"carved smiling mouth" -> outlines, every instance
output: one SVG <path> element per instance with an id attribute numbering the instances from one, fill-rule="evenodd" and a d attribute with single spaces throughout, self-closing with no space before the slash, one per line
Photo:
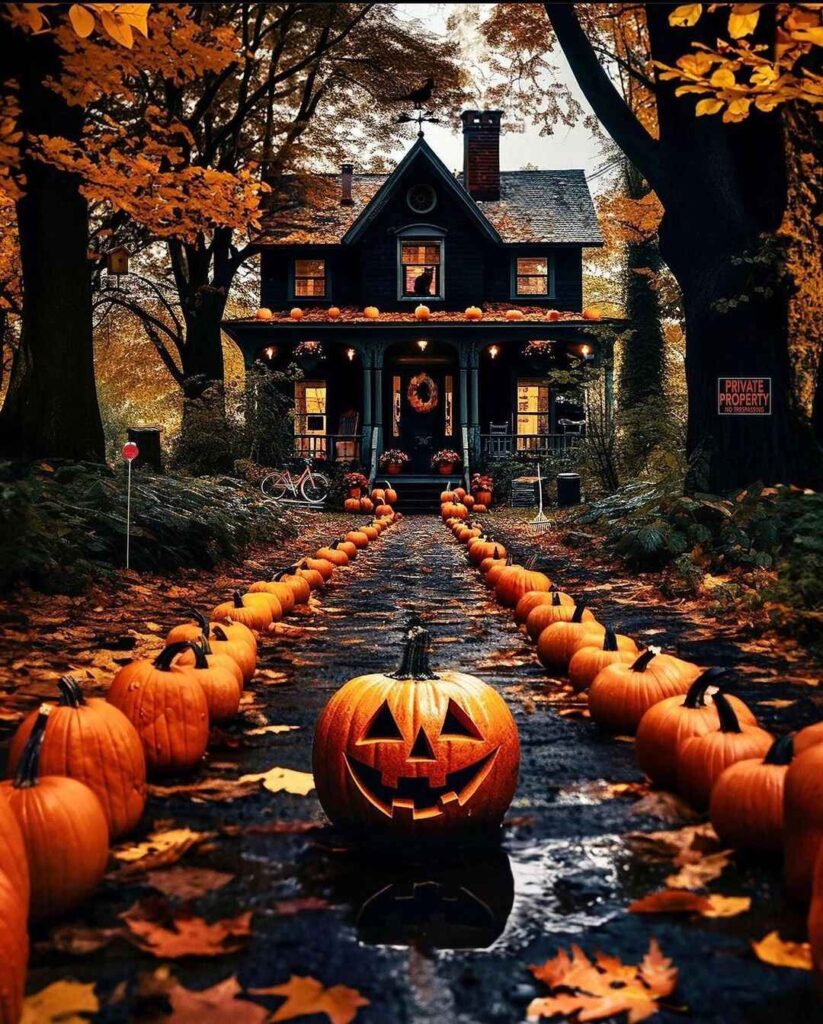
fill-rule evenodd
<path id="1" fill-rule="evenodd" d="M 416 818 L 433 817 L 445 812 L 450 804 L 457 802 L 460 806 L 476 791 L 491 769 L 498 752 L 499 746 L 479 760 L 464 768 L 447 774 L 445 786 L 433 787 L 427 777 L 399 777 L 394 787 L 384 784 L 382 772 L 346 754 L 346 763 L 352 778 L 363 795 L 384 814 L 391 817 L 397 809 L 402 813 L 410 813 Z"/>

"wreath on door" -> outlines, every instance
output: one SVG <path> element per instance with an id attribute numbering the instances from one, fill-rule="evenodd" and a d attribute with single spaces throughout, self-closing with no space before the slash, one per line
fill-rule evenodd
<path id="1" fill-rule="evenodd" d="M 438 387 L 434 380 L 426 373 L 419 373 L 410 380 L 407 392 L 408 401 L 412 409 L 419 413 L 427 413 L 437 408 L 439 399 Z"/>

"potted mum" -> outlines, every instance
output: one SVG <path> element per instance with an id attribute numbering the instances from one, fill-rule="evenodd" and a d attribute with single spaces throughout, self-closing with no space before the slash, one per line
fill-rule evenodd
<path id="1" fill-rule="evenodd" d="M 350 498 L 359 498 L 363 490 L 368 488 L 368 479 L 362 472 L 349 472 L 343 475 L 343 485 L 347 490 L 347 496 Z"/>
<path id="2" fill-rule="evenodd" d="M 395 475 L 400 473 L 404 465 L 410 461 L 409 455 L 400 449 L 388 449 L 380 457 L 379 462 L 382 469 L 389 474 Z"/>
<path id="3" fill-rule="evenodd" d="M 435 453 L 432 457 L 431 463 L 433 468 L 437 469 L 441 475 L 450 475 L 454 473 L 455 469 L 460 464 L 460 456 L 456 451 L 448 449 L 444 449 Z"/>
<path id="4" fill-rule="evenodd" d="M 489 475 L 482 475 L 479 473 L 474 473 L 471 479 L 471 490 L 475 501 L 489 507 L 492 501 L 494 483 L 493 478 Z"/>

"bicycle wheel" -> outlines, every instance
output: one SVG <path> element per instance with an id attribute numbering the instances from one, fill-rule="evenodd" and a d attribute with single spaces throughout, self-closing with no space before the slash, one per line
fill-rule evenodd
<path id="1" fill-rule="evenodd" d="M 266 476 L 261 483 L 261 489 L 264 495 L 273 500 L 279 500 L 284 497 L 288 489 L 288 484 L 283 474 L 277 473 L 273 473 Z"/>
<path id="2" fill-rule="evenodd" d="M 330 488 L 330 484 L 327 478 L 320 474 L 314 473 L 305 477 L 301 487 L 301 492 L 306 501 L 313 503 L 319 503 L 323 501 L 327 498 Z"/>

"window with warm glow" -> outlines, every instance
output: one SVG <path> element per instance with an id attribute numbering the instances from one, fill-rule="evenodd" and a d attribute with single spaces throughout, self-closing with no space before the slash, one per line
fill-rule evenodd
<path id="1" fill-rule="evenodd" d="M 322 259 L 294 259 L 294 296 L 305 298 L 323 298 L 326 294 L 326 262 Z"/>
<path id="2" fill-rule="evenodd" d="M 517 405 L 516 418 L 517 446 L 518 450 L 527 450 L 534 447 L 539 447 L 539 436 L 549 434 L 549 389 L 546 381 L 533 379 L 519 379 L 517 383 Z"/>
<path id="3" fill-rule="evenodd" d="M 549 295 L 549 262 L 547 257 L 516 258 L 515 277 L 515 295 L 520 296 L 541 296 L 545 297 Z"/>
<path id="4" fill-rule="evenodd" d="M 417 298 L 441 297 L 442 242 L 434 241 L 416 241 L 400 241 L 400 252 L 401 297 Z"/>
<path id="5" fill-rule="evenodd" d="M 295 382 L 295 402 L 294 431 L 297 436 L 297 449 L 302 455 L 325 456 L 327 423 L 327 386 L 325 381 L 309 381 Z"/>

